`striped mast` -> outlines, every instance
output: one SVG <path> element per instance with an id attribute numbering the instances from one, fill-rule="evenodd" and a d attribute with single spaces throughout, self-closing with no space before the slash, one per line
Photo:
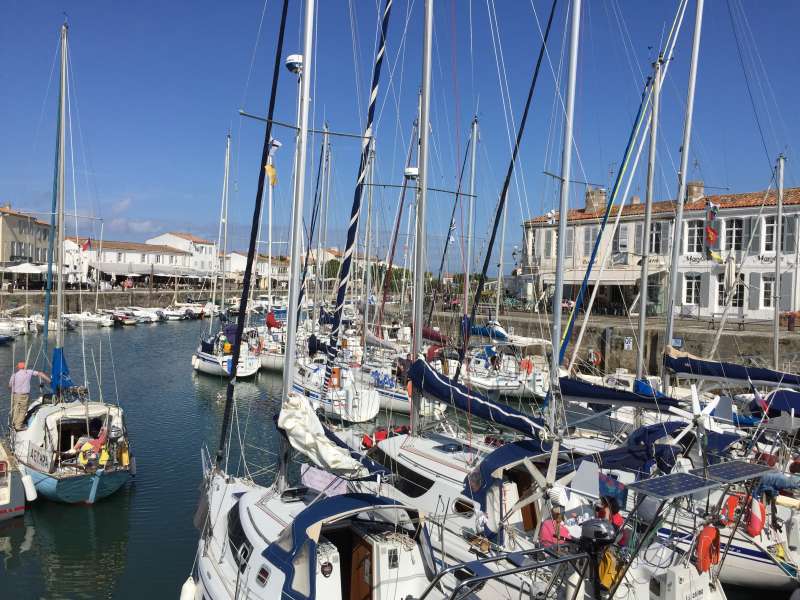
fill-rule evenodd
<path id="1" fill-rule="evenodd" d="M 322 391 L 323 395 L 327 394 L 333 367 L 333 362 L 337 354 L 341 322 L 345 298 L 351 274 L 351 268 L 359 221 L 364 184 L 367 173 L 372 139 L 372 130 L 381 69 L 385 53 L 386 37 L 393 0 L 386 0 L 384 7 L 378 51 L 375 58 L 368 111 L 363 138 L 360 165 L 348 229 L 346 245 L 340 270 L 333 324 L 328 346 L 325 379 Z"/>

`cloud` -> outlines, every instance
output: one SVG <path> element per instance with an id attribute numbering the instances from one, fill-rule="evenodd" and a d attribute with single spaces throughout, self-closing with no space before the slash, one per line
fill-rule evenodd
<path id="1" fill-rule="evenodd" d="M 112 215 L 120 215 L 125 212 L 129 209 L 133 201 L 130 196 L 126 196 L 118 199 L 111 204 L 110 211 Z"/>
<path id="2" fill-rule="evenodd" d="M 153 220 L 146 220 L 119 218 L 115 218 L 110 221 L 108 228 L 116 234 L 130 234 L 137 235 L 150 234 L 160 230 L 164 227 L 161 222 Z"/>

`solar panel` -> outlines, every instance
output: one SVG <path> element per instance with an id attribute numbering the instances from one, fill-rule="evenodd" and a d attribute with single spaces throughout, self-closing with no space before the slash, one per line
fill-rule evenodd
<path id="1" fill-rule="evenodd" d="M 702 491 L 718 487 L 718 483 L 690 473 L 674 473 L 633 483 L 626 486 L 631 490 L 661 500 L 666 500 L 689 495 Z"/>
<path id="2" fill-rule="evenodd" d="M 742 461 L 731 461 L 707 466 L 707 470 L 700 468 L 690 471 L 692 474 L 714 480 L 724 484 L 731 484 L 759 477 L 772 470 L 769 466 L 761 464 L 755 464 Z"/>

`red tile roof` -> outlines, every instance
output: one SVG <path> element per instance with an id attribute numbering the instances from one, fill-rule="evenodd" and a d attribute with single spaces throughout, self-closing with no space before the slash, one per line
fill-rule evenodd
<path id="1" fill-rule="evenodd" d="M 192 234 L 183 232 L 168 232 L 168 234 L 176 236 L 194 243 L 201 244 L 211 245 L 212 242 L 196 236 Z"/>
<path id="2" fill-rule="evenodd" d="M 771 191 L 768 196 L 765 191 L 734 194 L 724 194 L 705 196 L 699 200 L 684 204 L 684 212 L 707 210 L 709 201 L 722 209 L 741 208 L 767 206 L 774 206 L 777 201 L 777 191 Z M 588 212 L 582 209 L 570 209 L 568 213 L 568 222 L 595 219 L 601 219 L 604 211 Z M 654 214 L 665 213 L 674 214 L 676 205 L 674 201 L 668 201 L 654 202 L 652 208 Z M 800 205 L 800 188 L 789 188 L 784 190 L 784 205 Z M 630 216 L 644 214 L 645 204 L 626 204 L 623 208 L 623 216 Z M 548 215 L 542 215 L 526 221 L 526 224 L 547 223 Z M 611 215 L 616 215 L 619 209 L 616 205 L 611 211 Z M 556 220 L 558 215 L 557 211 L 553 213 Z"/>
<path id="3" fill-rule="evenodd" d="M 104 240 L 91 239 L 91 249 L 99 251 L 102 247 L 102 251 L 135 251 L 143 253 L 158 253 L 182 255 L 190 255 L 191 253 L 165 245 L 159 245 L 135 242 Z M 81 238 L 76 242 L 80 245 L 85 242 L 85 238 Z"/>
<path id="4" fill-rule="evenodd" d="M 8 205 L 0 206 L 0 213 L 6 215 L 18 217 L 30 220 L 35 223 L 45 226 L 49 227 L 49 223 L 48 223 L 37 218 L 30 214 L 26 213 L 16 210 L 12 209 L 10 204 L 6 204 Z"/>

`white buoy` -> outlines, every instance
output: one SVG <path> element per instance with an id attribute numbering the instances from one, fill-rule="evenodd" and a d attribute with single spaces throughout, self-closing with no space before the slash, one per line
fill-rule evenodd
<path id="1" fill-rule="evenodd" d="M 190 576 L 185 582 L 182 586 L 180 596 L 180 600 L 194 600 L 197 589 L 197 587 L 193 577 Z"/>
<path id="2" fill-rule="evenodd" d="M 21 479 L 25 492 L 26 500 L 29 502 L 33 502 L 38 498 L 38 494 L 31 476 L 28 474 L 24 474 Z"/>
<path id="3" fill-rule="evenodd" d="M 132 476 L 136 476 L 136 459 L 134 455 L 131 455 L 130 459 L 129 470 L 129 471 Z"/>

